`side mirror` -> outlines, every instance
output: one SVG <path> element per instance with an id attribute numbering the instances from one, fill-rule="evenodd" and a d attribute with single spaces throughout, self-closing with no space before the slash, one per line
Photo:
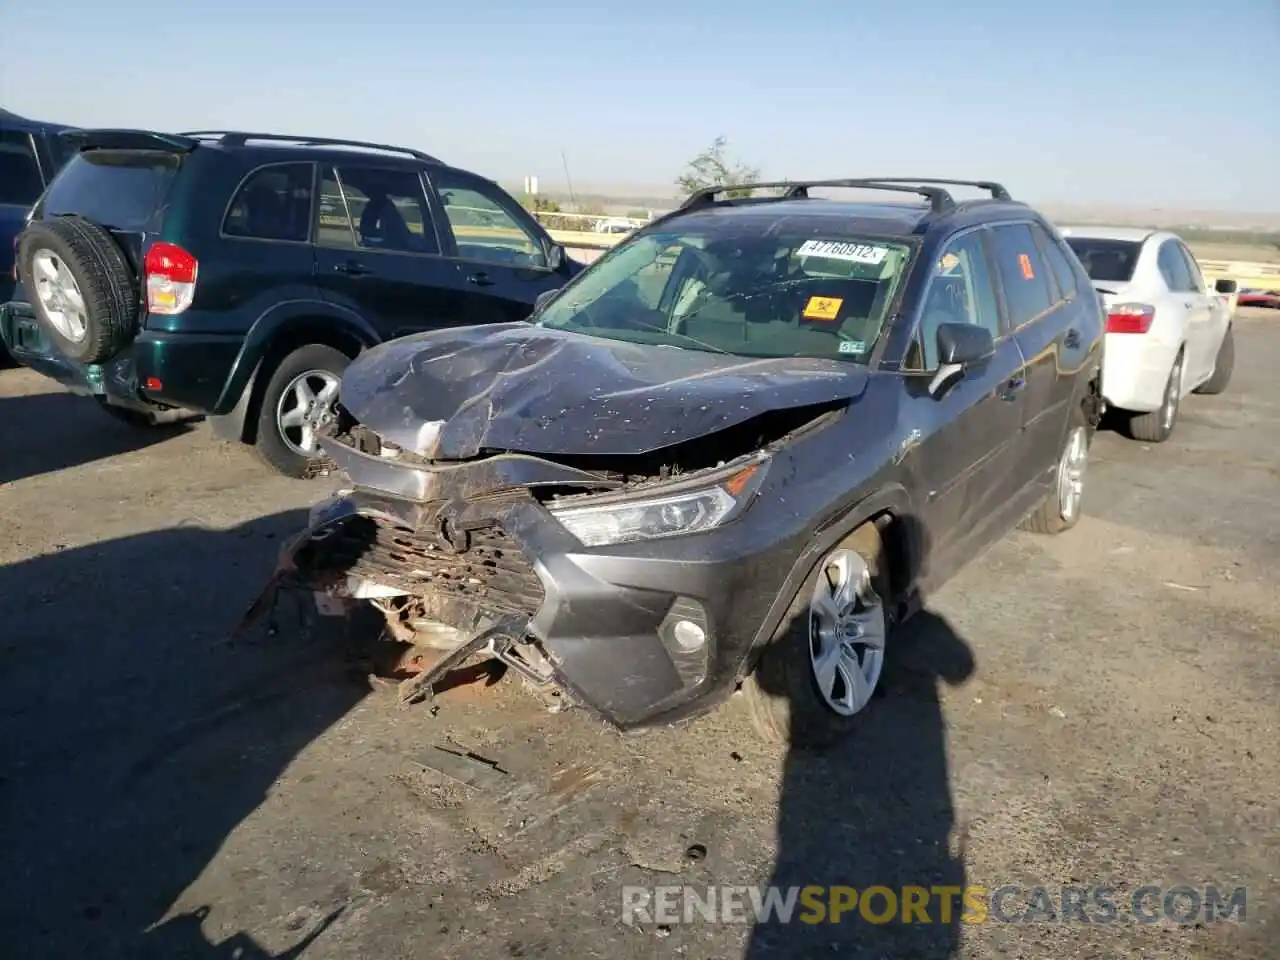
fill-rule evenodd
<path id="1" fill-rule="evenodd" d="M 949 322 L 939 325 L 936 333 L 939 357 L 939 367 L 929 387 L 930 395 L 939 396 L 951 382 L 964 374 L 967 369 L 990 358 L 995 352 L 994 338 L 988 329 L 974 324 Z"/>
<path id="2" fill-rule="evenodd" d="M 561 244 L 552 242 L 548 250 L 547 260 L 549 269 L 555 272 L 560 271 L 564 265 L 566 254 L 564 247 Z"/>
<path id="3" fill-rule="evenodd" d="M 1215 289 L 1217 293 L 1230 295 L 1235 294 L 1238 290 L 1238 281 L 1226 278 L 1220 278 L 1215 283 Z"/>
<path id="4" fill-rule="evenodd" d="M 535 299 L 533 312 L 539 311 L 559 293 L 559 288 L 555 288 L 541 292 Z"/>

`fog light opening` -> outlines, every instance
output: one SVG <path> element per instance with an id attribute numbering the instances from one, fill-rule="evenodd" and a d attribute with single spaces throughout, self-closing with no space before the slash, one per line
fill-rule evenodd
<path id="1" fill-rule="evenodd" d="M 705 630 L 700 625 L 689 620 L 677 620 L 673 626 L 672 631 L 673 638 L 682 652 L 695 652 L 704 646 L 707 638 Z"/>
<path id="2" fill-rule="evenodd" d="M 711 628 L 706 611 L 696 599 L 677 596 L 658 630 L 659 637 L 680 677 L 682 686 L 687 689 L 699 685 L 706 678 L 711 645 Z"/>

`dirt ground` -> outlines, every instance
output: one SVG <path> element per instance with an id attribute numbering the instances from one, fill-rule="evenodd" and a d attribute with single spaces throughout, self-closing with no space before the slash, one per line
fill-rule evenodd
<path id="1" fill-rule="evenodd" d="M 138 434 L 24 369 L 0 373 L 0 864 L 0 956 L 121 958 L 676 957 L 1277 957 L 1280 865 L 1280 321 L 1241 311 L 1236 380 L 1223 397 L 1189 397 L 1171 441 L 1150 447 L 1105 430 L 1096 438 L 1082 523 L 1060 539 L 1012 533 L 932 599 L 929 611 L 896 637 L 886 690 L 850 741 L 826 756 L 791 755 L 756 742 L 739 702 L 684 727 L 622 737 L 573 710 L 553 715 L 512 680 L 446 692 L 438 708 L 399 708 L 323 630 L 307 630 L 291 608 L 240 646 L 222 642 L 272 567 L 278 547 L 332 481 L 296 482 L 270 476 L 247 451 L 216 443 L 204 425 Z M 929 922 L 873 924 L 852 910 L 838 924 L 622 923 L 623 885 L 762 885 L 1018 887 L 1001 914 L 1020 919 L 1038 884 L 1057 900 L 1064 885 L 1115 887 L 1120 917 L 1110 925 L 1071 919 L 970 923 L 932 911 Z M 1127 922 L 1130 893 L 1144 885 L 1247 888 L 1246 921 L 1181 926 Z"/>

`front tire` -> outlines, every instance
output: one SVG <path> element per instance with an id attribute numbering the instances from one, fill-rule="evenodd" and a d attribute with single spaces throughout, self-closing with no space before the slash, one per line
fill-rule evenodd
<path id="1" fill-rule="evenodd" d="M 1164 442 L 1172 433 L 1176 423 L 1181 398 L 1184 355 L 1183 351 L 1179 350 L 1168 379 L 1161 405 L 1157 410 L 1146 413 L 1133 415 L 1129 422 L 1129 432 L 1132 438 L 1143 442 L 1156 443 Z"/>
<path id="2" fill-rule="evenodd" d="M 1233 372 L 1234 362 L 1234 344 L 1232 327 L 1228 327 L 1218 352 L 1211 377 L 1195 390 L 1197 394 L 1214 395 L 1221 394 L 1228 386 Z"/>
<path id="3" fill-rule="evenodd" d="M 880 690 L 888 631 L 890 592 L 881 538 L 875 526 L 867 523 L 826 555 L 800 588 L 776 635 L 764 649 L 754 671 L 745 680 L 742 688 L 754 726 L 763 739 L 805 749 L 829 745 L 848 735 L 860 721 L 861 714 Z"/>
<path id="4" fill-rule="evenodd" d="M 262 395 L 257 424 L 255 451 L 276 472 L 301 480 L 314 476 L 322 463 L 321 451 L 316 440 L 316 429 L 332 417 L 342 375 L 351 360 L 337 349 L 320 344 L 308 344 L 285 356 L 273 373 Z"/>

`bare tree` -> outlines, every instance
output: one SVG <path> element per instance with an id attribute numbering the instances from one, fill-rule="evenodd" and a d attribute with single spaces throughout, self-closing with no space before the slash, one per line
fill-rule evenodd
<path id="1" fill-rule="evenodd" d="M 760 175 L 758 168 L 730 160 L 726 155 L 727 138 L 722 135 L 717 137 L 710 146 L 689 162 L 684 173 L 677 178 L 676 184 L 686 196 L 710 186 L 749 184 L 758 182 Z M 750 195 L 750 190 L 734 190 L 726 192 L 728 197 L 742 197 Z"/>

